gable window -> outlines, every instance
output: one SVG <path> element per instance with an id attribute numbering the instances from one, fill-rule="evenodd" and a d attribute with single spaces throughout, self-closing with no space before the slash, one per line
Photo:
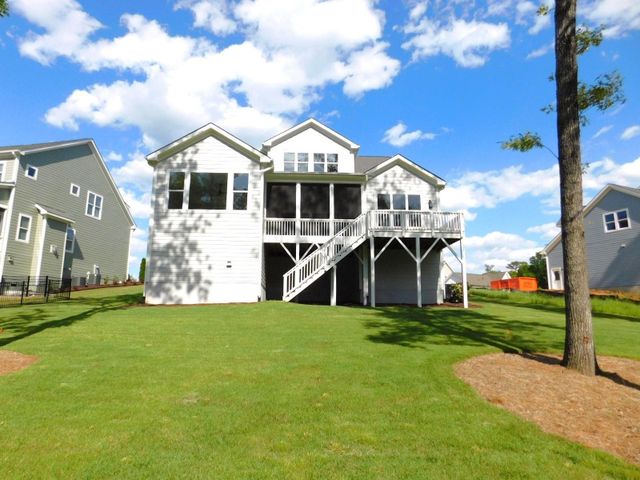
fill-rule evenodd
<path id="1" fill-rule="evenodd" d="M 185 178 L 185 172 L 170 172 L 169 177 L 169 188 L 168 209 L 182 209 L 183 207 L 184 192 Z"/>
<path id="2" fill-rule="evenodd" d="M 291 152 L 288 152 L 284 153 L 284 171 L 287 172 L 291 172 L 295 171 L 295 153 Z"/>
<path id="3" fill-rule="evenodd" d="M 603 216 L 605 232 L 611 232 L 631 228 L 628 209 L 624 209 L 618 211 L 605 213 Z"/>
<path id="4" fill-rule="evenodd" d="M 18 226 L 16 234 L 16 240 L 21 242 L 28 243 L 30 238 L 30 232 L 32 219 L 30 215 L 20 214 L 18 221 Z"/>
<path id="5" fill-rule="evenodd" d="M 75 239 L 75 229 L 71 228 L 72 227 L 67 227 L 65 246 L 65 251 L 68 253 L 73 253 L 74 251 Z"/>
<path id="6" fill-rule="evenodd" d="M 393 209 L 396 210 L 405 210 L 406 208 L 406 195 L 404 194 L 393 194 Z"/>
<path id="7" fill-rule="evenodd" d="M 5 209 L 1 208 L 0 209 L 0 239 L 3 235 L 4 227 L 3 229 L 4 223 Z"/>
<path id="8" fill-rule="evenodd" d="M 27 165 L 25 171 L 25 176 L 32 179 L 37 179 L 38 172 L 38 168 L 31 165 Z"/>
<path id="9" fill-rule="evenodd" d="M 377 208 L 381 210 L 387 210 L 391 208 L 390 194 L 378 194 L 377 199 Z"/>
<path id="10" fill-rule="evenodd" d="M 6 168 L 6 162 L 0 162 L 0 182 L 3 182 L 4 180 L 4 175 Z"/>
<path id="11" fill-rule="evenodd" d="M 240 174 L 234 174 L 233 193 L 233 210 L 247 210 L 248 190 L 248 174 L 244 173 Z"/>
<path id="12" fill-rule="evenodd" d="M 70 188 L 70 194 L 76 197 L 79 197 L 80 195 L 80 188 L 78 185 L 71 183 Z"/>
<path id="13" fill-rule="evenodd" d="M 298 162 L 297 167 L 297 171 L 300 172 L 308 172 L 308 163 L 309 157 L 308 153 L 298 153 L 297 156 L 297 160 Z"/>
<path id="14" fill-rule="evenodd" d="M 314 172 L 322 173 L 325 172 L 325 164 L 326 160 L 325 155 L 324 153 L 314 153 Z"/>
<path id="15" fill-rule="evenodd" d="M 103 197 L 93 192 L 89 191 L 87 195 L 86 215 L 93 218 L 97 219 L 101 219 L 102 210 L 103 204 Z"/>
<path id="16" fill-rule="evenodd" d="M 408 206 L 408 210 L 421 210 L 421 202 L 420 195 L 412 194 L 408 195 L 407 194 Z"/>
<path id="17" fill-rule="evenodd" d="M 225 173 L 191 173 L 190 178 L 189 205 L 189 209 L 226 210 L 227 182 L 228 175 Z"/>
<path id="18" fill-rule="evenodd" d="M 334 153 L 329 153 L 331 154 L 327 154 L 327 172 L 338 172 L 338 155 Z"/>

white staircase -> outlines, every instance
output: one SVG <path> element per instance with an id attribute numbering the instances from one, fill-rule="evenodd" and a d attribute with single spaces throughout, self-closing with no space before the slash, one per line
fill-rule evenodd
<path id="1" fill-rule="evenodd" d="M 315 251 L 300 261 L 290 270 L 283 275 L 283 301 L 290 301 L 321 276 L 365 241 L 368 236 L 368 212 L 365 212 L 349 223 Z"/>

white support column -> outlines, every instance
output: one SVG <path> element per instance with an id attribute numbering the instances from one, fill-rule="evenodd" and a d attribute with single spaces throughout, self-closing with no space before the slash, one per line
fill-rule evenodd
<path id="1" fill-rule="evenodd" d="M 462 275 L 463 302 L 463 308 L 468 308 L 468 297 L 467 278 L 467 274 L 465 253 L 463 241 L 461 237 L 460 242 L 461 259 Z"/>
<path id="2" fill-rule="evenodd" d="M 368 302 L 369 292 L 369 256 L 366 255 L 366 243 L 363 249 L 362 276 L 362 301 L 364 306 L 366 306 Z"/>
<path id="3" fill-rule="evenodd" d="M 300 222 L 301 214 L 301 185 L 298 181 L 296 184 L 296 189 L 295 193 L 296 199 L 296 210 L 295 231 L 297 243 L 301 234 L 301 220 Z"/>
<path id="4" fill-rule="evenodd" d="M 331 297 L 330 302 L 331 306 L 336 306 L 337 302 L 337 265 L 334 265 L 331 270 Z"/>
<path id="5" fill-rule="evenodd" d="M 371 275 L 370 298 L 370 306 L 375 308 L 376 304 L 376 298 L 375 275 L 375 248 L 374 237 L 370 237 L 370 267 Z"/>
<path id="6" fill-rule="evenodd" d="M 416 253 L 415 257 L 416 265 L 416 275 L 417 297 L 417 306 L 422 309 L 422 297 L 421 266 L 420 243 L 420 238 L 418 237 L 414 240 L 416 240 L 416 245 L 415 249 Z"/>
<path id="7" fill-rule="evenodd" d="M 329 208 L 329 234 L 331 237 L 335 234 L 334 223 L 335 218 L 334 185 L 332 182 L 329 186 L 330 187 L 329 194 L 329 201 L 330 199 Z"/>

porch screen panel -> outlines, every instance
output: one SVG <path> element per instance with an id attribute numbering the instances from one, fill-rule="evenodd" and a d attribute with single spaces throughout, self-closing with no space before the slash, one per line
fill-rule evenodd
<path id="1" fill-rule="evenodd" d="M 296 201 L 295 184 L 291 183 L 272 183 L 267 185 L 267 217 L 272 218 L 295 218 L 296 210 Z"/>
<path id="2" fill-rule="evenodd" d="M 329 219 L 329 184 L 301 184 L 301 218 Z"/>
<path id="3" fill-rule="evenodd" d="M 334 187 L 334 215 L 336 219 L 352 219 L 357 217 L 361 212 L 361 189 L 360 185 L 346 185 L 336 184 Z"/>

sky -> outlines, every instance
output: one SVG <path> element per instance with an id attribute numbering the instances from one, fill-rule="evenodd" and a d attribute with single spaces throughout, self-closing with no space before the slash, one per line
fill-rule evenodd
<path id="1" fill-rule="evenodd" d="M 0 146 L 91 137 L 96 141 L 136 220 L 130 264 L 134 277 L 146 250 L 151 174 L 144 155 L 211 121 L 258 148 L 265 139 L 312 116 L 359 144 L 362 155 L 402 154 L 448 181 L 442 196 L 442 209 L 465 212 L 469 272 L 483 272 L 485 263 L 502 269 L 511 260 L 525 261 L 555 236 L 560 213 L 557 159 L 546 149 L 523 153 L 501 150 L 500 142 L 519 132 L 537 132 L 552 152 L 557 152 L 555 117 L 539 110 L 554 100 L 553 18 L 536 15 L 539 4 L 526 0 L 450 1 L 274 0 L 9 0 L 10 16 L 0 19 L 0 100 L 3 110 Z M 636 0 L 579 0 L 579 24 L 604 27 L 604 43 L 580 57 L 580 79 L 589 82 L 616 69 L 624 78 L 625 103 L 605 112 L 588 111 L 589 122 L 582 130 L 582 159 L 589 166 L 584 176 L 585 203 L 607 183 L 640 187 L 640 3 Z"/>

